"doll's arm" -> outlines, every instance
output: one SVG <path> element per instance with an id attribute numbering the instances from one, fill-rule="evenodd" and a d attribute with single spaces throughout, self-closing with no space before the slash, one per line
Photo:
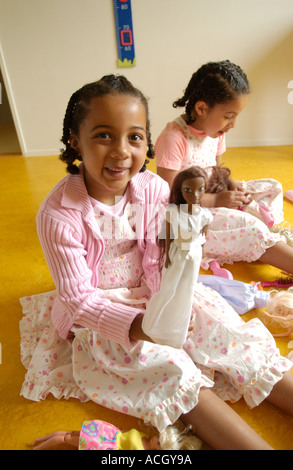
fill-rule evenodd
<path id="1" fill-rule="evenodd" d="M 165 264 L 165 268 L 169 268 L 168 267 L 171 263 L 171 261 L 169 255 L 170 243 L 171 245 L 170 234 L 171 231 L 170 226 L 170 222 L 166 221 L 166 255 Z"/>
<path id="2" fill-rule="evenodd" d="M 209 224 L 208 224 L 204 226 L 202 230 L 203 235 L 206 237 L 208 232 L 209 226 Z M 202 247 L 202 256 L 205 257 L 205 251 L 204 246 L 205 248 L 205 242 Z"/>
<path id="3" fill-rule="evenodd" d="M 45 436 L 41 438 L 36 439 L 33 445 L 33 450 L 50 450 L 48 449 L 55 450 L 77 450 L 79 446 L 79 439 L 80 431 L 72 431 L 68 432 L 64 431 L 58 431 L 51 434 Z"/>
<path id="4" fill-rule="evenodd" d="M 280 322 L 284 322 L 284 321 L 288 322 L 289 321 L 293 321 L 293 316 L 291 315 L 289 316 L 273 315 L 265 311 L 263 311 L 261 312 L 270 318 L 276 320 Z"/>
<path id="5" fill-rule="evenodd" d="M 202 234 L 206 236 L 208 232 L 209 226 L 209 224 L 206 224 L 202 229 Z"/>

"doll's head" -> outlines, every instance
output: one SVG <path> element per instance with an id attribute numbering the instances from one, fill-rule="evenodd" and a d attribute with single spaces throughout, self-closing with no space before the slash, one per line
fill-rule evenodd
<path id="1" fill-rule="evenodd" d="M 159 436 L 159 440 L 160 446 L 162 450 L 198 450 L 201 448 L 202 442 L 199 438 L 195 436 L 191 430 L 191 426 L 185 426 L 179 419 L 175 424 L 166 428 Z"/>
<path id="2" fill-rule="evenodd" d="M 147 100 L 140 90 L 134 87 L 124 76 L 114 75 L 106 75 L 98 81 L 91 83 L 85 85 L 74 93 L 71 97 L 68 103 L 63 123 L 63 134 L 61 140 L 66 147 L 61 152 L 60 159 L 67 164 L 67 171 L 72 174 L 79 173 L 79 168 L 73 163 L 77 160 L 82 161 L 82 156 L 72 146 L 70 140 L 72 135 L 78 136 L 81 125 L 88 115 L 92 100 L 109 95 L 122 95 L 131 97 L 139 100 L 145 109 L 146 115 L 146 133 L 148 149 L 146 156 L 154 159 L 154 151 L 151 139 L 148 104 Z M 144 171 L 146 168 L 144 164 L 140 171 Z M 146 159 L 145 164 L 148 162 Z"/>
<path id="3" fill-rule="evenodd" d="M 202 168 L 195 166 L 189 168 L 178 173 L 175 178 L 171 189 L 170 198 L 170 202 L 177 205 L 189 203 L 194 203 L 199 204 L 201 196 L 204 193 L 207 179 L 207 174 Z"/>
<path id="4" fill-rule="evenodd" d="M 269 292 L 269 295 L 267 304 L 266 309 L 269 313 L 280 316 L 285 318 L 289 316 L 293 316 L 293 287 L 291 287 L 286 290 L 280 291 L 273 290 Z"/>

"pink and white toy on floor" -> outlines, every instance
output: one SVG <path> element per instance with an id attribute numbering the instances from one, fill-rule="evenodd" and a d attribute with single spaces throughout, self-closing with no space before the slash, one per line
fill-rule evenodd
<path id="1" fill-rule="evenodd" d="M 273 290 L 269 293 L 266 310 L 262 312 L 274 322 L 278 324 L 282 327 L 286 329 L 286 331 L 282 333 L 277 334 L 273 334 L 273 336 L 278 337 L 288 337 L 293 331 L 293 286 L 284 291 L 279 291 Z"/>
<path id="2" fill-rule="evenodd" d="M 285 192 L 284 195 L 285 198 L 293 202 L 293 190 L 289 190 Z"/>

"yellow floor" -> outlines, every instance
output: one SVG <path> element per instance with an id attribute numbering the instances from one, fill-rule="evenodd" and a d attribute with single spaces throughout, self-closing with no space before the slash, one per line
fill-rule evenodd
<path id="1" fill-rule="evenodd" d="M 54 288 L 35 230 L 35 216 L 41 202 L 49 191 L 65 174 L 65 166 L 55 157 L 38 157 L 24 158 L 16 155 L 0 156 L 1 172 L 1 221 L 0 232 L 1 278 L 0 342 L 2 347 L 2 362 L 0 369 L 0 449 L 28 449 L 35 438 L 58 429 L 79 429 L 83 420 L 98 418 L 112 422 L 123 429 L 138 426 L 137 420 L 110 411 L 91 402 L 81 403 L 76 400 L 57 400 L 52 397 L 38 403 L 30 402 L 19 396 L 25 370 L 20 361 L 19 344 L 19 323 L 22 314 L 18 299 L 23 296 L 43 292 Z M 282 147 L 229 149 L 225 154 L 224 163 L 231 168 L 235 179 L 248 179 L 268 176 L 276 178 L 283 183 L 284 190 L 293 189 L 293 146 Z M 266 402 L 250 412 L 241 400 L 233 406 L 240 415 L 277 449 L 293 449 L 293 418 L 289 418 Z M 255 263 L 251 265 L 240 263 L 230 268 L 235 278 L 248 282 L 252 280 L 273 280 L 281 274 L 277 269 Z M 284 207 L 286 220 L 293 224 L 293 204 L 285 200 Z M 283 355 L 289 352 L 287 347 L 288 339 L 282 339 L 277 341 Z M 257 314 L 257 310 L 244 316 L 248 318 Z M 153 161 L 149 169 L 154 169 Z"/>

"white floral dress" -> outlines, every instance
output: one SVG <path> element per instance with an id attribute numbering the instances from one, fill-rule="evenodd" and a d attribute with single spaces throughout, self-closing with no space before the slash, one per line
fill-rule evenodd
<path id="1" fill-rule="evenodd" d="M 257 318 L 245 323 L 220 295 L 198 282 L 195 287 L 193 308 L 195 329 L 181 350 L 140 340 L 130 351 L 114 341 L 103 339 L 97 333 L 86 328 L 76 329 L 74 340 L 64 340 L 59 337 L 50 318 L 50 312 L 56 295 L 55 291 L 21 299 L 24 316 L 20 323 L 22 361 L 27 370 L 21 393 L 25 398 L 37 401 L 44 399 L 51 392 L 56 398 L 73 397 L 82 401 L 92 400 L 111 409 L 135 416 L 153 424 L 160 432 L 168 425 L 176 421 L 181 414 L 189 411 L 197 405 L 200 387 L 211 387 L 223 400 L 237 401 L 242 395 L 250 407 L 258 405 L 270 392 L 273 386 L 292 365 L 288 359 L 281 357 L 271 334 Z M 130 304 L 144 305 L 149 297 L 149 291 L 143 281 L 140 256 L 134 239 L 129 236 L 134 228 L 129 225 L 126 213 L 118 219 L 126 239 L 108 241 L 104 258 L 100 267 L 102 278 L 100 282 L 109 298 Z"/>

